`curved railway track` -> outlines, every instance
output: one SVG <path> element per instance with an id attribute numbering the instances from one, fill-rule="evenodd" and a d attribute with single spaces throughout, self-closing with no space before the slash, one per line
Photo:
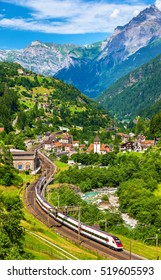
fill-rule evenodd
<path id="1" fill-rule="evenodd" d="M 64 237 L 75 242 L 76 243 L 98 253 L 98 254 L 112 259 L 123 260 L 139 260 L 144 259 L 140 256 L 136 255 L 124 250 L 125 251 L 114 251 L 107 247 L 87 238 L 83 236 L 78 236 L 78 234 L 70 229 L 64 226 L 55 220 L 41 209 L 41 208 L 36 201 L 35 192 L 35 184 L 31 184 L 25 191 L 25 203 L 27 208 L 34 217 L 38 219 L 46 225 L 51 228 L 59 234 Z M 46 175 L 48 182 L 52 180 L 52 177 L 56 171 L 56 167 L 41 153 L 39 153 L 39 157 L 41 161 L 42 165 L 42 172 Z"/>

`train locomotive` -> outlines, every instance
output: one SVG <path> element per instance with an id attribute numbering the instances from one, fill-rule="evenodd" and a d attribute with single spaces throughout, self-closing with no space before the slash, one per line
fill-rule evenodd
<path id="1" fill-rule="evenodd" d="M 45 175 L 44 177 L 43 175 L 37 182 L 35 187 L 36 199 L 37 202 L 43 210 L 47 213 L 57 221 L 66 226 L 77 232 L 81 233 L 80 234 L 85 236 L 109 247 L 112 249 L 120 251 L 123 250 L 123 246 L 119 238 L 111 234 L 109 234 L 105 232 L 88 225 L 81 223 L 77 220 L 71 217 L 66 214 L 62 213 L 56 208 L 52 205 L 48 203 L 42 193 L 47 184 Z"/>

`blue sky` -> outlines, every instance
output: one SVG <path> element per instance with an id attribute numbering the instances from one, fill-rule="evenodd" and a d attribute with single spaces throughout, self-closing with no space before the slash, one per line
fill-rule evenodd
<path id="1" fill-rule="evenodd" d="M 118 25 L 123 25 L 127 23 L 142 10 L 152 4 L 156 4 L 157 7 L 161 9 L 161 0 L 99 0 L 30 0 L 0 0 L 0 49 L 19 49 L 25 47 L 35 40 L 39 40 L 43 42 L 64 43 L 70 43 L 82 45 L 93 43 L 104 39 L 110 35 Z"/>

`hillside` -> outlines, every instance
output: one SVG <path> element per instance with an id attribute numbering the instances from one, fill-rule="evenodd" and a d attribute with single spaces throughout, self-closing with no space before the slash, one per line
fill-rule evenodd
<path id="1" fill-rule="evenodd" d="M 14 123 L 14 129 L 24 130 L 26 134 L 40 134 L 50 130 L 51 131 L 56 131 L 60 126 L 64 126 L 70 129 L 81 131 L 81 134 L 85 133 L 89 134 L 102 128 L 107 127 L 110 119 L 108 115 L 103 110 L 99 108 L 96 102 L 92 101 L 71 85 L 68 85 L 61 81 L 53 78 L 35 74 L 27 70 L 23 69 L 20 65 L 12 63 L 0 63 L 0 89 L 1 87 L 0 98 L 1 105 L 0 110 L 0 123 L 2 128 L 4 125 L 6 132 L 12 131 Z"/>
<path id="2" fill-rule="evenodd" d="M 161 54 L 154 59 L 149 62 L 150 63 L 145 64 L 119 80 L 102 94 L 98 99 L 99 103 L 114 116 L 114 115 L 119 119 L 123 119 L 125 118 L 130 119 L 137 115 L 141 115 L 147 117 L 151 117 L 155 113 L 156 113 L 161 109 L 160 105 L 161 93 Z"/>

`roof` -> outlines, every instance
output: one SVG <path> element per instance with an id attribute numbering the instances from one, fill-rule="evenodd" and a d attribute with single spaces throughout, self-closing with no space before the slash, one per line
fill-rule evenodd
<path id="1" fill-rule="evenodd" d="M 35 151 L 26 151 L 20 150 L 12 149 L 10 150 L 12 154 L 13 160 L 29 160 L 33 159 L 34 160 L 36 155 Z"/>
<path id="2" fill-rule="evenodd" d="M 129 138 L 129 135 L 125 134 L 120 132 L 121 133 L 117 133 L 118 136 L 123 137 Z"/>
<path id="3" fill-rule="evenodd" d="M 97 134 L 94 140 L 94 142 L 100 142 L 100 140 Z"/>
<path id="4" fill-rule="evenodd" d="M 63 145 L 63 144 L 59 142 L 55 142 L 54 145 L 56 147 L 62 147 Z"/>
<path id="5" fill-rule="evenodd" d="M 143 148 L 144 145 L 144 147 L 148 146 L 152 146 L 156 143 L 155 142 L 154 140 L 146 140 L 142 142 L 140 142 L 140 144 Z"/>
<path id="6" fill-rule="evenodd" d="M 4 131 L 4 127 L 0 127 L 0 132 L 3 132 Z"/>
<path id="7" fill-rule="evenodd" d="M 111 152 L 111 150 L 107 144 L 102 144 L 100 150 L 101 151 Z"/>
<path id="8" fill-rule="evenodd" d="M 88 148 L 87 151 L 88 152 L 92 152 L 94 149 L 94 145 L 95 144 L 91 143 Z"/>

